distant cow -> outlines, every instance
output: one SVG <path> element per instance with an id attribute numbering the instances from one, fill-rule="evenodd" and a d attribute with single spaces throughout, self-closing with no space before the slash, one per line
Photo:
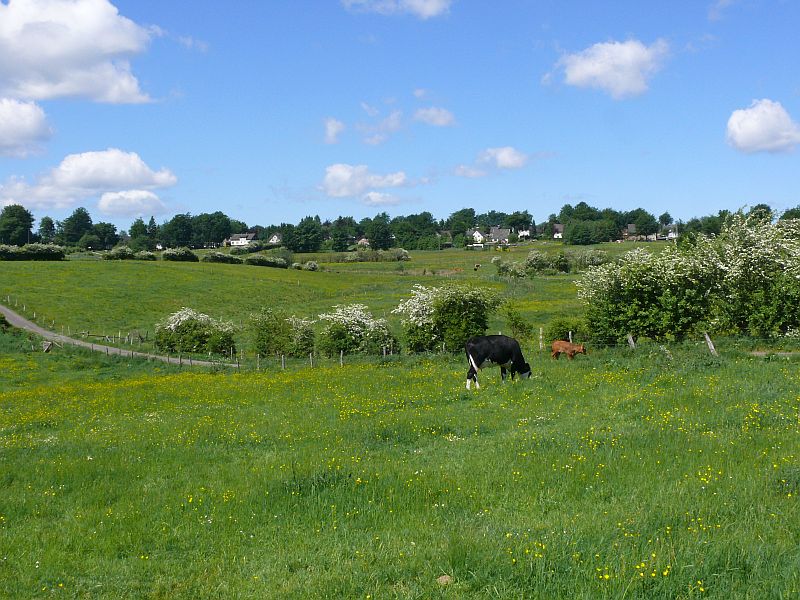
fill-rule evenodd
<path id="1" fill-rule="evenodd" d="M 558 359 L 561 354 L 566 354 L 571 361 L 576 354 L 580 353 L 586 355 L 586 350 L 584 344 L 573 344 L 569 342 L 561 340 L 557 340 L 552 343 L 552 352 L 551 354 L 553 358 Z"/>
<path id="2" fill-rule="evenodd" d="M 531 376 L 531 368 L 524 358 L 519 344 L 516 339 L 502 335 L 489 335 L 470 338 L 465 345 L 465 349 L 469 364 L 469 369 L 467 374 L 466 389 L 471 389 L 471 382 L 475 381 L 476 389 L 480 388 L 477 378 L 477 371 L 485 366 L 498 365 L 501 369 L 501 379 L 505 380 L 507 370 L 510 371 L 512 380 L 517 372 L 523 379 Z"/>

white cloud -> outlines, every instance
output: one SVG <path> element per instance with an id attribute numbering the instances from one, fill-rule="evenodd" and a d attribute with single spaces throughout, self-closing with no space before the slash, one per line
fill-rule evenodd
<path id="1" fill-rule="evenodd" d="M 800 142 L 800 125 L 792 120 L 788 113 L 780 103 L 767 99 L 753 100 L 749 108 L 734 110 L 727 123 L 727 141 L 733 147 L 746 153 L 765 152 L 785 152 L 793 150 Z"/>
<path id="2" fill-rule="evenodd" d="M 486 176 L 487 174 L 484 170 L 476 168 L 477 167 L 466 165 L 458 165 L 454 171 L 454 175 L 461 177 L 468 178 L 478 178 Z"/>
<path id="3" fill-rule="evenodd" d="M 515 169 L 522 168 L 528 162 L 528 156 L 512 147 L 506 146 L 507 147 L 490 148 L 486 149 L 480 156 L 479 161 L 485 163 L 489 163 L 500 169 Z"/>
<path id="4" fill-rule="evenodd" d="M 361 12 L 372 12 L 384 15 L 411 14 L 419 18 L 426 19 L 445 14 L 449 11 L 452 0 L 342 0 L 342 4 L 348 9 Z"/>
<path id="5" fill-rule="evenodd" d="M 452 113 L 444 108 L 434 107 L 430 107 L 417 110 L 414 116 L 415 120 L 423 122 L 433 126 L 443 127 L 450 126 L 455 124 L 455 119 Z"/>
<path id="6" fill-rule="evenodd" d="M 396 205 L 400 203 L 400 199 L 396 196 L 390 194 L 374 191 L 372 191 L 365 194 L 362 199 L 363 203 L 370 206 L 383 206 Z"/>
<path id="7" fill-rule="evenodd" d="M 145 190 L 129 190 L 117 192 L 107 192 L 102 195 L 98 203 L 98 208 L 103 214 L 120 217 L 125 216 L 140 216 L 160 214 L 166 212 L 166 208 L 161 200 L 155 193 Z"/>
<path id="8" fill-rule="evenodd" d="M 131 72 L 128 57 L 144 51 L 151 37 L 151 32 L 119 14 L 117 9 L 108 0 L 11 0 L 7 3 L 0 2 L 0 95 L 29 100 L 38 100 L 69 96 L 87 97 L 100 102 L 127 103 L 147 102 L 150 98 L 140 90 L 138 80 Z"/>
<path id="9" fill-rule="evenodd" d="M 666 41 L 660 39 L 649 47 L 637 40 L 631 40 L 624 42 L 616 42 L 598 43 L 580 52 L 563 56 L 555 66 L 564 70 L 566 83 L 573 86 L 596 88 L 603 90 L 616 99 L 642 94 L 648 89 L 648 79 L 659 70 L 669 51 L 669 47 Z M 550 78 L 549 74 L 543 79 L 546 83 Z"/>
<path id="10" fill-rule="evenodd" d="M 121 190 L 149 190 L 171 186 L 177 182 L 176 176 L 167 169 L 155 171 L 148 167 L 136 153 L 123 151 L 116 149 L 109 149 L 104 151 L 67 155 L 60 164 L 33 184 L 27 183 L 24 179 L 13 177 L 0 186 L 0 200 L 16 202 L 35 209 L 66 208 L 78 202 L 93 198 L 108 192 L 117 192 Z"/>
<path id="11" fill-rule="evenodd" d="M 327 195 L 333 197 L 353 197 L 361 195 L 368 191 L 373 191 L 378 188 L 398 187 L 406 184 L 407 178 L 405 173 L 401 171 L 385 175 L 379 175 L 371 173 L 366 165 L 352 165 L 339 163 L 327 167 L 325 176 L 323 181 L 322 188 Z"/>
<path id="12" fill-rule="evenodd" d="M 708 12 L 708 16 L 710 20 L 715 21 L 722 19 L 724 11 L 730 6 L 734 3 L 734 0 L 715 0 L 710 7 Z"/>
<path id="13" fill-rule="evenodd" d="M 364 142 L 368 144 L 375 145 L 380 144 L 387 140 L 390 134 L 395 132 L 401 129 L 403 113 L 399 110 L 396 110 L 376 124 L 362 124 L 357 128 L 366 134 Z"/>
<path id="14" fill-rule="evenodd" d="M 39 144 L 50 138 L 52 134 L 52 130 L 48 124 L 43 109 L 33 102 L 22 102 L 7 98 L 0 98 L 0 155 L 24 157 L 39 150 Z"/>
<path id="15" fill-rule="evenodd" d="M 325 144 L 334 144 L 338 143 L 338 137 L 345 129 L 344 123 L 334 118 L 327 118 L 325 121 Z"/>

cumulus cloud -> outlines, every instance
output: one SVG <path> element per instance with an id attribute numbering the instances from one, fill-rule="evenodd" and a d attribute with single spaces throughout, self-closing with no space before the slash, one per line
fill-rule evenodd
<path id="1" fill-rule="evenodd" d="M 110 192 L 118 192 L 122 190 L 150 190 L 172 186 L 177 182 L 176 176 L 166 168 L 155 172 L 135 153 L 112 148 L 107 150 L 68 155 L 60 164 L 31 184 L 20 178 L 12 178 L 0 185 L 0 201 L 12 201 L 34 209 L 66 208 L 78 202 Z"/>
<path id="2" fill-rule="evenodd" d="M 40 144 L 50 138 L 52 134 L 52 129 L 48 124 L 43 109 L 33 102 L 24 102 L 7 98 L 0 98 L 0 155 L 7 156 L 24 157 L 39 150 Z"/>
<path id="3" fill-rule="evenodd" d="M 149 97 L 140 90 L 139 82 L 131 72 L 128 57 L 144 51 L 151 37 L 151 32 L 119 14 L 117 9 L 108 0 L 11 0 L 7 3 L 0 2 L 0 95 L 24 100 L 39 100 L 71 96 L 87 97 L 96 101 L 114 103 L 137 103 L 149 101 Z"/>
<path id="4" fill-rule="evenodd" d="M 107 192 L 102 195 L 98 203 L 99 210 L 105 215 L 122 217 L 139 216 L 161 214 L 167 211 L 161 199 L 154 193 L 146 190 L 129 190 L 118 192 Z"/>
<path id="5" fill-rule="evenodd" d="M 505 147 L 491 148 L 486 149 L 480 156 L 479 161 L 484 163 L 488 163 L 500 169 L 515 169 L 522 168 L 528 162 L 528 156 L 521 152 L 510 146 Z"/>
<path id="6" fill-rule="evenodd" d="M 443 108 L 435 107 L 429 107 L 427 108 L 422 108 L 417 110 L 414 116 L 415 120 L 426 123 L 433 126 L 442 127 L 450 126 L 455 124 L 455 119 L 453 114 L 449 111 Z"/>
<path id="7" fill-rule="evenodd" d="M 666 41 L 660 39 L 650 46 L 646 46 L 638 40 L 631 40 L 624 42 L 609 42 L 596 44 L 580 52 L 563 56 L 556 65 L 556 69 L 563 69 L 566 83 L 578 87 L 587 87 L 600 89 L 610 94 L 613 98 L 618 99 L 643 94 L 648 88 L 648 81 L 660 68 L 669 51 L 669 47 Z"/>
<path id="8" fill-rule="evenodd" d="M 380 188 L 400 187 L 406 184 L 407 180 L 406 174 L 401 171 L 384 175 L 370 173 L 367 165 L 352 165 L 339 163 L 327 167 L 325 176 L 323 181 L 322 188 L 329 197 L 353 197 L 362 195 L 369 191 L 374 191 Z"/>
<path id="9" fill-rule="evenodd" d="M 345 129 L 345 124 L 342 122 L 334 118 L 329 118 L 325 120 L 325 144 L 337 144 L 339 136 Z"/>
<path id="10" fill-rule="evenodd" d="M 734 110 L 727 123 L 727 142 L 736 149 L 747 153 L 766 152 L 776 153 L 792 151 L 800 142 L 800 125 L 792 120 L 788 113 L 780 103 L 767 99 L 753 100 L 749 108 Z"/>
<path id="11" fill-rule="evenodd" d="M 372 12 L 384 15 L 411 14 L 423 20 L 445 14 L 449 11 L 452 0 L 342 0 L 342 4 L 348 9 L 360 12 Z"/>

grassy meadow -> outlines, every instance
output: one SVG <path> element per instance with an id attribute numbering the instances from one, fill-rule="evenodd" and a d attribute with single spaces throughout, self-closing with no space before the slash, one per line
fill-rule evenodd
<path id="1" fill-rule="evenodd" d="M 260 370 L 216 371 L 110 357 L 67 347 L 44 355 L 25 334 L 0 331 L 0 597 L 149 598 L 790 598 L 800 596 L 800 371 L 795 357 L 754 357 L 732 342 L 719 341 L 720 357 L 712 357 L 703 343 L 591 349 L 589 355 L 556 362 L 529 340 L 523 348 L 535 374 L 530 380 L 501 384 L 498 370 L 481 372 L 481 390 L 465 390 L 466 361 L 460 356 L 394 356 Z M 446 253 L 419 259 L 427 274 L 407 272 L 418 267 L 416 254 L 403 273 L 384 266 L 336 265 L 317 273 L 229 265 L 91 262 L 0 264 L 0 296 L 12 295 L 37 314 L 78 329 L 152 327 L 153 317 L 185 305 L 230 319 L 269 302 L 309 315 L 343 302 L 362 301 L 377 313 L 392 308 L 414 283 L 438 283 L 445 276 L 477 279 L 516 299 L 534 324 L 577 309 L 572 278 L 542 278 L 510 287 L 488 266 L 442 275 Z"/>

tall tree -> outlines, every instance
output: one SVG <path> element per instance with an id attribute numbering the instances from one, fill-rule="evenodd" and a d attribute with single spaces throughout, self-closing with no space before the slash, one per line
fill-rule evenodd
<path id="1" fill-rule="evenodd" d="M 38 231 L 39 240 L 43 243 L 53 243 L 56 233 L 55 223 L 51 217 L 45 215 L 40 221 Z"/>
<path id="2" fill-rule="evenodd" d="M 93 225 L 93 223 L 90 215 L 86 208 L 81 207 L 74 209 L 73 213 L 62 222 L 62 235 L 64 243 L 68 245 L 77 245 L 80 239 L 87 233 L 91 233 Z"/>
<path id="3" fill-rule="evenodd" d="M 163 224 L 161 228 L 161 235 L 164 242 L 167 246 L 172 247 L 188 246 L 192 244 L 192 219 L 189 213 L 175 215 L 170 221 Z"/>
<path id="4" fill-rule="evenodd" d="M 92 232 L 97 238 L 99 243 L 99 248 L 108 250 L 114 247 L 119 241 L 119 236 L 117 233 L 116 226 L 110 223 L 100 222 L 93 225 Z"/>
<path id="5" fill-rule="evenodd" d="M 34 219 L 31 213 L 21 205 L 15 204 L 5 206 L 0 214 L 0 243 L 19 245 L 23 245 L 29 242 Z"/>
<path id="6" fill-rule="evenodd" d="M 317 252 L 322 245 L 323 239 L 323 229 L 319 217 L 315 217 L 307 216 L 300 221 L 294 231 L 293 247 L 288 246 L 286 247 L 295 252 Z"/>
<path id="7" fill-rule="evenodd" d="M 383 250 L 390 248 L 392 244 L 392 233 L 389 224 L 389 218 L 387 213 L 384 212 L 377 215 L 371 221 L 365 233 L 372 249 Z"/>

